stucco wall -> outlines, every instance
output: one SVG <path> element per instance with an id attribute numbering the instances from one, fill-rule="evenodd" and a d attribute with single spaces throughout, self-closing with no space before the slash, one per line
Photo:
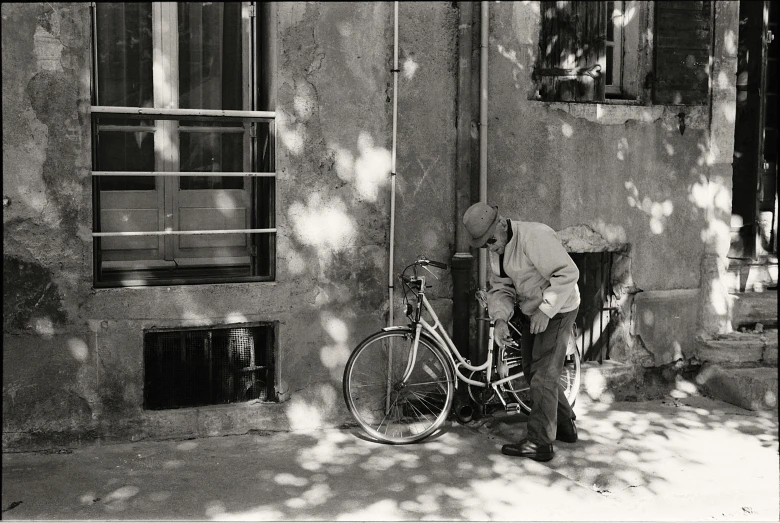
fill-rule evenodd
<path id="1" fill-rule="evenodd" d="M 722 295 L 718 269 L 701 270 L 724 260 L 728 247 L 728 220 L 731 202 L 731 156 L 733 149 L 734 114 L 733 110 L 738 11 L 733 2 L 716 2 L 714 60 L 711 70 L 713 106 L 653 106 L 651 92 L 645 88 L 639 104 L 547 103 L 533 100 L 532 71 L 539 52 L 540 2 L 490 2 L 488 199 L 517 219 L 545 222 L 558 231 L 587 226 L 608 242 L 627 246 L 634 288 L 649 295 L 637 304 L 636 313 L 646 316 L 643 307 L 679 308 L 679 304 L 664 291 L 692 290 L 694 294 L 688 301 L 695 306 L 680 309 L 684 320 L 668 327 L 672 334 L 645 329 L 636 332 L 657 365 L 693 354 L 692 340 L 699 331 L 725 329 L 722 318 L 727 316 L 727 299 Z M 642 3 L 632 22 L 651 35 L 652 3 Z M 644 45 L 639 57 L 640 66 L 651 58 L 649 43 Z M 686 127 L 681 135 L 677 114 L 684 111 Z M 704 289 L 703 298 L 696 299 L 699 289 Z"/>
<path id="2" fill-rule="evenodd" d="M 341 393 L 341 371 L 350 351 L 363 337 L 386 324 L 392 110 L 393 3 L 277 3 L 277 280 L 269 283 L 105 289 L 92 289 L 89 15 L 88 4 L 2 4 L 4 262 L 3 447 L 40 446 L 97 437 L 138 438 L 169 435 L 214 434 L 258 428 L 281 429 L 336 424 L 347 421 Z M 447 262 L 454 239 L 452 172 L 454 167 L 457 10 L 448 2 L 401 6 L 400 17 L 399 133 L 397 165 L 396 270 L 421 253 Z M 142 336 L 144 328 L 227 324 L 256 321 L 279 321 L 278 373 L 282 390 L 290 392 L 290 400 L 276 405 L 249 405 L 153 412 L 143 412 Z M 449 275 L 445 273 L 432 292 L 446 322 L 451 310 Z"/>
<path id="3" fill-rule="evenodd" d="M 271 283 L 92 289 L 89 8 L 87 3 L 2 4 L 4 260 L 3 447 L 43 446 L 82 439 L 218 434 L 256 429 L 300 428 L 348 422 L 341 394 L 341 372 L 351 349 L 366 335 L 384 325 L 387 317 L 392 111 L 393 3 L 276 3 L 277 73 L 277 280 Z M 598 251 L 604 245 L 622 249 L 623 318 L 638 317 L 644 323 L 620 330 L 629 361 L 662 364 L 684 355 L 694 334 L 728 329 L 728 298 L 720 281 L 728 245 L 738 9 L 735 2 L 716 2 L 712 105 L 687 109 L 685 135 L 677 129 L 677 107 L 544 103 L 529 100 L 532 67 L 538 50 L 539 2 L 490 2 L 488 198 L 509 216 L 546 223 L 567 237 L 567 245 Z M 447 263 L 455 250 L 456 115 L 458 60 L 458 8 L 452 2 L 400 3 L 397 176 L 394 274 L 421 253 Z M 278 375 L 288 402 L 143 412 L 142 334 L 145 328 L 228 324 L 258 321 L 279 322 Z M 445 325 L 450 323 L 452 284 L 446 271 L 429 291 Z M 684 315 L 672 317 L 676 332 L 654 330 L 652 320 L 684 302 Z M 626 293 L 639 290 L 647 295 L 632 308 Z"/>

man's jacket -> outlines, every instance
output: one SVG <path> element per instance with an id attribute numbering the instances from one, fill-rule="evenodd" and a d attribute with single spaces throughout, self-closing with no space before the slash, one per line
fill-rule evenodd
<path id="1" fill-rule="evenodd" d="M 512 235 L 501 257 L 493 252 L 489 252 L 490 268 L 490 289 L 488 293 L 488 307 L 491 318 L 509 320 L 513 314 L 515 302 L 519 304 L 523 313 L 530 316 L 539 309 L 550 318 L 561 312 L 570 312 L 580 305 L 580 296 L 577 284 L 579 272 L 575 264 L 560 242 L 554 230 L 545 224 L 510 220 Z M 499 265 L 503 259 L 503 268 Z"/>

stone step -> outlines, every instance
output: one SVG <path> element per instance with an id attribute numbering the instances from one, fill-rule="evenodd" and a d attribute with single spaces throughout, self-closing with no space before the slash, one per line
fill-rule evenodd
<path id="1" fill-rule="evenodd" d="M 762 323 L 764 327 L 772 326 L 777 327 L 778 310 L 777 301 L 777 290 L 770 290 L 772 291 L 736 293 L 732 294 L 732 324 L 735 330 L 742 326 L 750 326 L 751 328 L 758 323 Z"/>
<path id="2" fill-rule="evenodd" d="M 771 365 L 777 366 L 778 348 L 778 329 L 769 329 L 762 332 L 736 332 L 711 338 L 697 337 L 695 353 L 698 361 L 718 364 L 722 366 Z"/>
<path id="3" fill-rule="evenodd" d="M 586 400 L 611 402 L 637 398 L 641 391 L 637 390 L 636 367 L 613 360 L 604 360 L 603 363 L 592 361 L 582 363 L 581 370 L 581 383 L 578 397 L 582 397 Z"/>
<path id="4" fill-rule="evenodd" d="M 777 367 L 727 368 L 717 364 L 704 364 L 695 379 L 698 389 L 703 395 L 716 399 L 753 411 L 774 410 L 777 406 L 778 382 Z"/>

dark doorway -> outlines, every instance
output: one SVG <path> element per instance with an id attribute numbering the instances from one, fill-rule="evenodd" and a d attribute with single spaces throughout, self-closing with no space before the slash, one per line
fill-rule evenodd
<path id="1" fill-rule="evenodd" d="M 594 253 L 570 253 L 571 258 L 577 266 L 580 274 L 578 284 L 581 300 L 579 311 L 576 320 L 577 344 L 581 352 L 583 361 L 596 361 L 600 363 L 610 359 L 610 342 L 614 328 L 614 312 L 617 308 L 614 304 L 614 294 L 612 284 L 612 271 L 614 254 L 610 252 L 596 252 Z"/>
<path id="2" fill-rule="evenodd" d="M 754 261 L 773 257 L 776 264 L 777 242 L 777 96 L 777 41 L 773 35 L 777 33 L 778 6 L 774 2 L 740 0 L 740 19 L 737 80 L 737 99 L 733 171 L 732 238 L 729 258 Z"/>

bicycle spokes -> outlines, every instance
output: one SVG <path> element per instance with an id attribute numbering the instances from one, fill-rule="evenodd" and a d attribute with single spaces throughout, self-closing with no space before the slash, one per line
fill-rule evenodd
<path id="1" fill-rule="evenodd" d="M 446 417 L 454 394 L 453 377 L 447 360 L 441 352 L 421 338 L 411 365 L 410 358 L 414 350 L 413 333 L 382 333 L 366 340 L 353 354 L 345 370 L 345 398 L 352 413 L 367 432 L 380 440 L 395 443 L 411 442 L 426 436 L 438 427 Z"/>

